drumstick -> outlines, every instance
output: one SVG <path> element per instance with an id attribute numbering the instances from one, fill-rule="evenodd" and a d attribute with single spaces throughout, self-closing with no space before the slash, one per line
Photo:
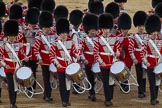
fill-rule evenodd
<path id="1" fill-rule="evenodd" d="M 21 60 L 22 61 L 26 59 L 27 58 L 29 58 L 33 56 L 31 55 Z"/>

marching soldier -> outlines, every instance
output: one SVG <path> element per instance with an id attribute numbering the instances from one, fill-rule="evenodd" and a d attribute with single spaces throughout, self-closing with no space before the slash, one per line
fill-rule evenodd
<path id="1" fill-rule="evenodd" d="M 44 90 L 45 88 L 43 99 L 48 102 L 53 101 L 53 97 L 52 99 L 51 96 L 52 89 L 50 85 L 50 74 L 49 67 L 50 63 L 49 52 L 51 46 L 50 44 L 55 41 L 55 36 L 52 29 L 49 28 L 52 27 L 53 24 L 52 15 L 49 11 L 44 11 L 40 14 L 39 19 L 39 25 L 42 30 L 43 31 L 41 31 L 37 33 L 35 38 L 36 38 L 34 45 L 34 53 L 36 56 L 39 64 L 41 65 L 43 78 L 44 86 Z"/>
<path id="2" fill-rule="evenodd" d="M 87 35 L 82 42 L 82 46 L 83 54 L 81 57 L 81 58 L 84 62 L 85 66 L 85 71 L 87 75 L 88 79 L 90 82 L 92 86 L 93 87 L 89 90 L 89 94 L 88 98 L 92 101 L 96 101 L 96 94 L 94 89 L 95 83 L 95 79 L 94 74 L 91 69 L 93 64 L 94 64 L 95 61 L 94 56 L 94 40 L 97 40 L 98 36 L 97 37 L 96 33 L 98 29 L 98 17 L 96 15 L 92 14 L 87 14 L 83 19 L 83 26 L 84 30 Z"/>
<path id="3" fill-rule="evenodd" d="M 6 38 L 7 36 L 7 41 L 5 41 L 3 45 L 0 49 L 0 54 L 1 58 L 4 58 L 1 61 L 1 63 L 4 68 L 4 70 L 6 74 L 8 86 L 8 90 L 10 102 L 10 107 L 13 108 L 17 108 L 16 101 L 17 89 L 15 81 L 15 68 L 16 70 L 17 66 L 20 66 L 21 64 L 19 58 L 20 57 L 24 55 L 20 52 L 24 52 L 19 50 L 21 49 L 22 45 L 20 42 L 16 41 L 16 37 L 18 34 L 18 30 L 19 30 L 17 21 L 13 20 L 7 20 L 9 21 L 5 22 L 4 27 L 4 34 Z M 26 60 L 26 59 L 27 58 L 23 59 Z"/>
<path id="4" fill-rule="evenodd" d="M 129 44 L 133 44 L 133 41 L 129 36 L 128 32 L 131 28 L 131 20 L 130 16 L 126 13 L 124 13 L 120 15 L 118 22 L 118 26 L 121 31 L 121 33 L 119 37 L 118 35 L 118 39 L 115 43 L 114 48 L 114 53 L 115 51 L 117 58 L 118 56 L 118 59 L 124 62 L 127 68 L 129 68 L 129 72 L 131 68 L 131 67 L 133 64 L 132 58 L 130 54 L 131 51 L 130 50 Z M 122 81 L 121 86 L 125 92 L 129 91 L 128 82 L 127 80 L 123 82 Z"/>
<path id="5" fill-rule="evenodd" d="M 36 70 L 38 65 L 37 62 L 38 62 L 36 57 L 34 53 L 34 49 L 33 47 L 36 37 L 35 39 L 35 35 L 38 34 L 36 33 L 40 31 L 40 29 L 38 25 L 38 20 L 40 12 L 39 12 L 38 8 L 34 7 L 30 8 L 29 9 L 25 17 L 25 20 L 27 25 L 26 27 L 22 32 L 25 37 L 25 41 L 26 41 L 24 46 L 25 48 L 24 47 L 25 51 L 25 56 L 29 57 L 29 61 L 25 62 L 24 61 L 24 65 L 30 67 L 32 70 L 34 78 L 36 79 Z M 36 88 L 36 82 L 34 82 L 33 86 L 32 86 L 35 91 Z"/>
<path id="6" fill-rule="evenodd" d="M 119 14 L 120 12 L 119 7 L 116 3 L 112 2 L 108 4 L 107 4 L 105 8 L 105 12 L 108 13 L 110 13 L 113 17 L 113 24 L 114 24 L 112 29 L 111 30 L 111 34 L 116 35 L 117 36 L 121 34 L 121 32 L 118 28 L 118 22 Z"/>
<path id="7" fill-rule="evenodd" d="M 82 36 L 81 38 L 81 32 L 79 28 L 80 25 L 82 21 L 83 16 L 83 12 L 79 10 L 76 9 L 76 10 L 71 11 L 69 18 L 70 24 L 71 22 L 71 27 L 70 27 L 71 29 L 71 33 L 70 34 L 73 39 L 73 40 L 75 43 L 76 47 L 79 51 L 80 53 L 82 48 L 81 43 L 81 42 L 83 38 Z M 79 91 L 81 91 L 78 86 L 75 85 L 77 84 L 74 84 L 75 88 Z M 78 94 L 74 89 L 72 93 L 74 94 Z"/>
<path id="8" fill-rule="evenodd" d="M 115 42 L 116 36 L 112 35 L 110 32 L 110 31 L 113 26 L 113 19 L 111 15 L 109 14 L 103 14 L 99 16 L 99 28 L 101 31 L 100 35 L 99 36 L 97 41 L 95 41 L 94 46 L 95 44 L 94 49 L 94 56 L 95 60 L 99 63 L 101 69 L 103 85 L 104 89 L 105 102 L 105 106 L 109 106 L 112 105 L 111 99 L 112 101 L 113 97 L 113 93 L 114 89 L 113 90 L 114 81 L 110 80 L 113 78 L 110 79 L 111 76 L 112 78 L 110 71 L 110 67 L 113 62 L 113 52 L 110 51 L 113 49 L 109 49 L 107 46 L 107 44 L 110 44 L 112 48 Z M 103 42 L 107 41 L 106 42 L 106 43 Z M 106 41 L 103 41 L 104 40 Z"/>
<path id="9" fill-rule="evenodd" d="M 104 12 L 104 6 L 102 2 L 100 1 L 93 1 L 90 5 L 89 9 L 89 13 L 92 13 L 98 16 Z"/>
<path id="10" fill-rule="evenodd" d="M 159 39 L 158 36 L 159 33 L 161 28 L 161 25 L 159 17 L 155 15 L 151 15 L 151 17 L 150 15 L 146 21 L 145 26 L 145 28 L 147 32 L 150 36 L 150 38 L 148 42 L 146 44 L 146 55 L 144 59 L 144 61 L 147 67 L 147 74 L 149 82 L 150 92 L 150 101 L 151 105 L 155 105 L 159 103 L 158 98 L 157 100 L 158 96 L 158 92 L 159 88 L 158 79 L 159 79 L 155 72 L 154 73 L 155 66 L 156 66 L 161 62 L 162 58 L 161 59 L 162 51 L 162 40 Z"/>
<path id="11" fill-rule="evenodd" d="M 78 58 L 79 61 L 79 56 L 77 56 L 78 53 L 74 43 L 69 35 L 69 25 L 70 27 L 68 20 L 64 18 L 60 18 L 56 23 L 56 27 L 57 33 L 58 36 L 53 44 L 50 49 L 50 56 L 51 62 L 55 64 L 56 65 L 59 81 L 59 89 L 62 103 L 63 107 L 66 107 L 71 105 L 69 101 L 70 93 L 69 85 L 66 79 L 65 72 L 66 67 L 71 63 L 74 62 L 69 58 L 74 58 L 72 57 Z M 70 56 L 70 57 L 68 56 L 69 54 Z"/>
<path id="12" fill-rule="evenodd" d="M 120 14 L 121 15 L 123 13 L 127 13 L 127 12 L 124 7 L 124 4 L 128 1 L 126 0 L 114 0 L 115 3 L 119 6 Z"/>
<path id="13" fill-rule="evenodd" d="M 148 41 L 148 34 L 145 32 L 144 27 L 145 22 L 147 17 L 147 14 L 143 11 L 138 11 L 134 14 L 133 21 L 134 25 L 137 29 L 138 30 L 136 34 L 133 37 L 134 43 L 133 47 L 131 44 L 133 50 L 131 51 L 133 51 L 131 55 L 132 55 L 135 66 L 137 78 L 137 81 L 139 85 L 138 88 L 138 98 L 144 98 L 146 94 L 145 95 L 146 91 L 146 71 L 143 70 L 145 70 L 143 66 L 143 58 L 145 54 L 144 48 L 144 44 L 145 46 L 147 39 Z M 138 35 L 139 36 L 139 40 L 138 37 L 135 37 Z"/>

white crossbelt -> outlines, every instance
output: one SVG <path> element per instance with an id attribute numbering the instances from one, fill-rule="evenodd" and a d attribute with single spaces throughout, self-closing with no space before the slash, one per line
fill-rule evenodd
<path id="1" fill-rule="evenodd" d="M 155 58 L 159 58 L 159 56 L 152 55 L 148 55 L 148 57 Z"/>
<path id="2" fill-rule="evenodd" d="M 100 52 L 101 55 L 112 55 L 114 54 L 110 53 Z"/>
<path id="3" fill-rule="evenodd" d="M 41 50 L 42 53 L 49 54 L 49 52 L 45 50 Z"/>
<path id="4" fill-rule="evenodd" d="M 18 62 L 14 59 L 4 58 L 4 60 L 11 62 Z"/>
<path id="5" fill-rule="evenodd" d="M 144 49 L 140 48 L 136 48 L 133 50 L 138 51 L 142 51 Z"/>
<path id="6" fill-rule="evenodd" d="M 86 54 L 93 55 L 95 53 L 91 52 L 83 52 Z"/>

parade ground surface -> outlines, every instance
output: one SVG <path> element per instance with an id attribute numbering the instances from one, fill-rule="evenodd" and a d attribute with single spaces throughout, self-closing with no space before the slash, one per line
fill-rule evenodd
<path id="1" fill-rule="evenodd" d="M 131 86 L 131 91 L 127 94 L 122 93 L 120 90 L 118 85 L 115 86 L 114 95 L 114 99 L 112 100 L 113 104 L 114 105 L 109 107 L 112 108 L 161 108 L 162 106 L 162 94 L 160 91 L 158 97 L 160 104 L 154 106 L 150 105 L 150 96 L 148 82 L 147 80 L 147 86 L 146 90 L 147 90 L 145 98 L 141 99 L 138 98 L 137 86 Z M 17 104 L 18 108 L 62 108 L 62 105 L 60 97 L 58 87 L 57 89 L 53 89 L 52 94 L 54 101 L 50 103 L 47 102 L 42 99 L 43 95 L 42 94 L 38 95 L 34 95 L 31 99 L 27 98 L 24 94 L 21 93 L 17 95 Z M 71 106 L 68 106 L 68 108 L 105 108 L 104 101 L 104 97 L 103 90 L 102 90 L 95 96 L 97 97 L 97 101 L 95 102 L 90 101 L 88 98 L 88 92 L 86 92 L 83 94 L 79 95 L 75 95 L 71 93 L 70 98 Z M 133 15 L 133 13 L 138 10 L 142 10 L 149 11 L 147 10 L 151 9 L 151 0 L 126 0 L 128 1 L 126 5 L 125 3 L 125 7 L 128 12 L 132 17 Z M 56 4 L 59 5 L 66 5 L 69 9 L 70 12 L 73 9 L 80 9 L 82 10 L 87 7 L 87 1 L 89 0 L 56 0 Z M 9 108 L 9 101 L 7 89 L 5 85 L 4 86 L 2 92 L 2 103 L 0 103 L 0 108 Z M 41 84 L 42 86 L 42 76 L 40 66 L 37 70 L 37 79 Z M 104 5 L 105 5 L 113 0 L 104 0 Z M 132 74 L 135 75 L 134 65 L 132 69 Z M 133 27 L 132 26 L 133 29 L 129 32 L 133 33 L 135 32 L 135 28 Z M 12 1 L 10 0 L 5 0 L 8 1 Z M 133 82 L 132 78 L 131 81 Z"/>

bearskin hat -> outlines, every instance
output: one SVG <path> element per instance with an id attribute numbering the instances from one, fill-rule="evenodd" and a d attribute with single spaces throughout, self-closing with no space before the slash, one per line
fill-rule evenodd
<path id="1" fill-rule="evenodd" d="M 111 29 L 113 26 L 113 18 L 111 14 L 109 14 L 105 13 L 107 14 L 103 14 L 99 16 L 99 28 L 106 28 Z"/>
<path id="2" fill-rule="evenodd" d="M 119 2 L 117 3 L 125 2 L 126 4 L 127 0 L 114 0 L 114 2 Z"/>
<path id="3" fill-rule="evenodd" d="M 39 15 L 40 13 L 38 8 L 34 7 L 30 8 L 29 9 L 27 12 L 27 13 L 25 17 L 25 21 L 28 23 L 33 24 L 37 24 L 38 22 Z"/>
<path id="4" fill-rule="evenodd" d="M 17 36 L 18 34 L 19 29 L 18 24 L 19 23 L 15 20 L 11 19 L 7 21 L 6 21 L 4 25 L 4 35 L 7 36 Z"/>
<path id="5" fill-rule="evenodd" d="M 131 29 L 131 17 L 126 13 L 122 13 L 124 14 L 121 14 L 118 20 L 118 25 L 119 29 L 129 29 L 127 30 Z"/>
<path id="6" fill-rule="evenodd" d="M 114 18 L 118 17 L 120 12 L 119 7 L 116 3 L 112 2 L 108 4 L 107 5 L 105 9 L 105 12 L 108 13 L 110 13 L 113 17 Z"/>
<path id="7" fill-rule="evenodd" d="M 56 7 L 54 11 L 54 16 L 56 21 L 60 18 L 66 18 L 67 20 L 68 16 L 68 10 L 66 6 L 60 5 Z"/>
<path id="8" fill-rule="evenodd" d="M 93 29 L 97 30 L 98 28 L 98 17 L 94 14 L 86 14 L 88 15 L 84 16 L 83 20 L 82 24 L 83 22 L 83 27 L 86 33 L 88 33 L 89 30 Z"/>
<path id="9" fill-rule="evenodd" d="M 5 17 L 6 7 L 4 2 L 0 2 L 0 17 L 4 17 L 4 15 Z"/>
<path id="10" fill-rule="evenodd" d="M 90 4 L 89 12 L 97 15 L 102 14 L 104 11 L 104 7 L 102 2 L 100 1 L 95 1 Z"/>
<path id="11" fill-rule="evenodd" d="M 9 13 L 9 18 L 12 19 L 21 19 L 22 17 L 22 13 L 23 11 L 21 6 L 17 4 L 15 4 L 11 6 Z"/>
<path id="12" fill-rule="evenodd" d="M 76 10 L 71 11 L 69 18 L 70 23 L 75 26 L 77 26 L 81 24 L 83 16 L 83 12 L 79 10 L 76 9 Z"/>
<path id="13" fill-rule="evenodd" d="M 155 8 L 158 3 L 162 2 L 162 0 L 152 0 L 152 7 Z"/>
<path id="14" fill-rule="evenodd" d="M 41 4 L 41 9 L 42 11 L 47 10 L 51 12 L 53 12 L 55 7 L 55 1 L 53 0 L 43 0 Z"/>
<path id="15" fill-rule="evenodd" d="M 52 14 L 48 11 L 44 11 L 40 14 L 39 19 L 39 25 L 41 28 L 44 27 L 52 27 L 53 25 L 53 21 Z"/>
<path id="16" fill-rule="evenodd" d="M 68 33 L 68 35 L 70 30 L 69 29 L 70 24 L 69 26 L 69 21 L 68 20 L 64 18 L 60 18 L 56 23 L 56 31 L 59 36 L 61 33 Z"/>
<path id="17" fill-rule="evenodd" d="M 42 1 L 43 0 L 28 0 L 28 8 L 35 7 L 39 9 L 40 9 Z"/>
<path id="18" fill-rule="evenodd" d="M 158 4 L 157 4 L 155 8 L 155 14 L 156 14 L 160 17 L 162 17 L 162 2 Z"/>
<path id="19" fill-rule="evenodd" d="M 144 26 L 147 16 L 147 14 L 143 11 L 138 11 L 134 14 L 133 18 L 133 22 L 135 27 L 143 25 Z"/>
<path id="20" fill-rule="evenodd" d="M 152 15 L 148 17 L 145 24 L 145 28 L 147 33 L 150 34 L 153 32 L 160 32 L 161 28 L 161 24 L 160 19 L 157 15 Z"/>

